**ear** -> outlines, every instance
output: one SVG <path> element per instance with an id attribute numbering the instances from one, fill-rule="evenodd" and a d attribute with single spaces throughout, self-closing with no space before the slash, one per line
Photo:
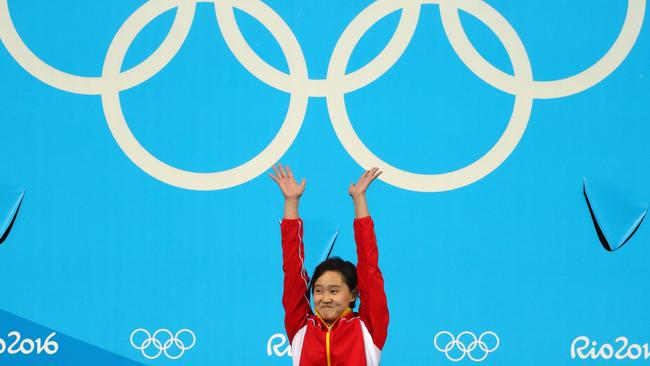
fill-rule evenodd
<path id="1" fill-rule="evenodd" d="M 351 301 L 354 301 L 358 299 L 358 297 L 359 293 L 357 288 L 356 288 L 351 291 Z"/>

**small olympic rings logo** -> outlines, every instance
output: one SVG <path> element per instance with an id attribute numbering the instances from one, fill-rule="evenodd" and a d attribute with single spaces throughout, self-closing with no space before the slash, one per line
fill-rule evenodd
<path id="1" fill-rule="evenodd" d="M 135 349 L 140 350 L 143 356 L 148 359 L 156 359 L 162 354 L 171 359 L 177 359 L 183 356 L 186 350 L 192 349 L 196 342 L 196 336 L 190 329 L 181 329 L 174 334 L 170 331 L 166 329 L 159 329 L 151 334 L 146 329 L 140 328 L 133 331 L 130 336 L 130 340 L 131 344 Z M 183 337 L 187 342 L 190 338 L 192 342 L 185 343 Z M 169 351 L 175 348 L 174 352 Z"/>
<path id="2" fill-rule="evenodd" d="M 413 191 L 432 192 L 451 190 L 471 184 L 490 174 L 506 160 L 519 143 L 527 127 L 534 100 L 566 97 L 588 89 L 599 83 L 617 69 L 631 51 L 643 26 L 646 0 L 627 0 L 627 14 L 618 36 L 607 52 L 591 66 L 571 76 L 562 79 L 541 81 L 533 79 L 533 69 L 523 41 L 507 19 L 484 0 L 377 0 L 372 2 L 355 17 L 340 36 L 330 56 L 325 79 L 310 79 L 308 65 L 298 39 L 284 19 L 262 0 L 147 0 L 120 26 L 107 51 L 101 75 L 90 77 L 71 74 L 55 68 L 41 60 L 25 43 L 17 32 L 10 15 L 8 0 L 0 0 L 0 39 L 14 59 L 31 75 L 53 87 L 73 93 L 100 96 L 107 124 L 116 142 L 128 158 L 143 171 L 162 182 L 181 188 L 197 190 L 214 190 L 230 188 L 247 182 L 264 173 L 285 154 L 297 136 L 303 122 L 310 96 L 325 98 L 331 123 L 340 142 L 352 158 L 365 169 L 375 166 L 383 168 L 380 179 L 394 186 Z M 228 47 L 237 59 L 250 73 L 270 87 L 286 92 L 290 96 L 288 111 L 277 134 L 261 152 L 249 161 L 228 170 L 208 172 L 188 171 L 166 164 L 148 151 L 137 139 L 129 127 L 120 102 L 120 92 L 130 89 L 150 79 L 172 60 L 183 44 L 193 23 L 196 5 L 202 2 L 212 3 L 216 10 L 216 20 Z M 347 111 L 345 95 L 373 83 L 392 68 L 410 44 L 419 21 L 421 7 L 430 4 L 438 5 L 442 25 L 454 51 L 462 62 L 479 78 L 495 88 L 515 97 L 512 114 L 505 130 L 496 143 L 483 156 L 463 167 L 449 172 L 434 174 L 421 174 L 401 169 L 384 161 L 367 147 L 356 133 Z M 243 11 L 264 25 L 279 44 L 287 62 L 288 73 L 273 67 L 254 51 L 242 33 L 235 16 L 235 10 Z M 461 11 L 470 14 L 486 25 L 496 36 L 504 47 L 513 67 L 512 75 L 494 66 L 479 53 L 466 33 L 460 18 Z M 123 71 L 124 60 L 130 46 L 144 27 L 162 14 L 176 8 L 176 15 L 167 35 L 156 50 L 141 63 Z M 346 72 L 351 56 L 361 39 L 375 23 L 395 12 L 400 12 L 399 21 L 392 36 L 382 51 L 368 63 L 355 71 Z"/>
<path id="3" fill-rule="evenodd" d="M 486 359 L 489 353 L 497 349 L 500 343 L 499 337 L 494 332 L 490 331 L 483 332 L 478 338 L 471 331 L 463 331 L 456 337 L 451 333 L 447 331 L 439 331 L 434 338 L 434 345 L 438 351 L 443 352 L 450 361 L 457 362 L 462 360 L 467 356 L 471 361 L 480 362 Z M 439 342 L 441 336 L 448 337 L 449 339 L 442 347 Z M 468 345 L 463 341 L 469 341 Z M 487 340 L 491 346 L 488 346 Z"/>

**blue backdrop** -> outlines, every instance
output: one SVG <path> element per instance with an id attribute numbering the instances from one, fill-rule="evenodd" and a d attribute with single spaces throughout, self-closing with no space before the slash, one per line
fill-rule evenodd
<path id="1" fill-rule="evenodd" d="M 0 100 L 0 219 L 4 236 L 0 250 L 0 364 L 47 364 L 56 356 L 61 364 L 105 364 L 198 365 L 290 365 L 283 334 L 282 278 L 278 220 L 282 215 L 282 195 L 266 174 L 276 160 L 290 165 L 298 177 L 308 179 L 301 205 L 309 272 L 322 257 L 333 234 L 341 230 L 333 254 L 354 260 L 353 213 L 346 187 L 365 169 L 378 164 L 385 172 L 368 193 L 370 209 L 375 222 L 391 318 L 383 365 L 437 365 L 482 363 L 496 365 L 642 364 L 650 359 L 649 277 L 650 232 L 642 220 L 650 199 L 650 45 L 644 0 L 508 1 L 503 0 L 379 1 L 321 1 L 237 0 L 196 4 L 190 0 L 32 2 L 0 0 Z M 58 351 L 30 350 L 27 340 L 44 342 L 53 331 Z M 150 340 L 138 329 L 157 334 L 165 353 Z"/>

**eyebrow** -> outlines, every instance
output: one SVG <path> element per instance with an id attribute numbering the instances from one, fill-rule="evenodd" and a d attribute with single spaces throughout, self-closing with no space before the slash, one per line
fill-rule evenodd
<path id="1" fill-rule="evenodd" d="M 315 285 L 314 288 L 340 288 L 340 285 L 332 285 L 328 286 L 320 285 Z"/>

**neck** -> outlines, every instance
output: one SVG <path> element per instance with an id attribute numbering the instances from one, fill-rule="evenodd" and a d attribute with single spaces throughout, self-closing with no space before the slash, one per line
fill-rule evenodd
<path id="1" fill-rule="evenodd" d="M 318 318 L 322 320 L 328 327 L 332 327 L 337 320 L 344 316 L 348 313 L 352 311 L 352 309 L 348 307 L 340 314 L 335 319 L 331 320 L 327 320 L 322 317 L 318 312 L 318 311 L 314 309 L 315 312 Z"/>

